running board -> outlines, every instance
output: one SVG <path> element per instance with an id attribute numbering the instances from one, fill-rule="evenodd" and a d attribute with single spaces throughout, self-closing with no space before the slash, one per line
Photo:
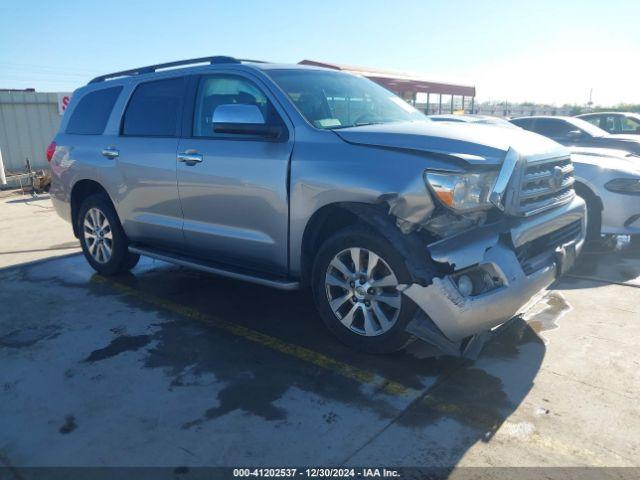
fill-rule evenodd
<path id="1" fill-rule="evenodd" d="M 287 280 L 287 279 L 274 276 L 271 277 L 248 271 L 233 270 L 210 261 L 193 259 L 194 258 L 186 257 L 173 253 L 134 245 L 129 245 L 128 250 L 133 253 L 153 258 L 170 263 L 198 270 L 217 275 L 270 287 L 282 290 L 297 290 L 300 286 L 299 282 Z"/>

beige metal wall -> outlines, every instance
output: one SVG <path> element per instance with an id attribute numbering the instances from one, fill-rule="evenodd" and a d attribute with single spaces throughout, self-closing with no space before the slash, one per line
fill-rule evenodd
<path id="1" fill-rule="evenodd" d="M 58 113 L 56 93 L 10 91 L 0 92 L 0 148 L 5 169 L 7 174 L 26 171 L 25 161 L 28 157 L 34 169 L 43 168 L 48 165 L 45 155 L 46 148 L 53 138 L 58 129 L 62 117 Z"/>

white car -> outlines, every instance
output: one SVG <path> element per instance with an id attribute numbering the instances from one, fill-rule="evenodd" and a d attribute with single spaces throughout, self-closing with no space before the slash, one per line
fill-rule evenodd
<path id="1" fill-rule="evenodd" d="M 635 244 L 640 238 L 640 156 L 619 150 L 581 147 L 573 147 L 571 151 L 575 174 L 575 190 L 587 203 L 588 214 L 587 239 L 593 239 L 598 238 L 600 234 L 631 235 Z"/>
<path id="2" fill-rule="evenodd" d="M 432 115 L 428 115 L 427 118 L 432 121 L 437 122 L 449 122 L 468 123 L 490 125 L 508 128 L 521 128 L 506 120 L 508 119 L 488 115 L 468 114 L 436 114 Z"/>

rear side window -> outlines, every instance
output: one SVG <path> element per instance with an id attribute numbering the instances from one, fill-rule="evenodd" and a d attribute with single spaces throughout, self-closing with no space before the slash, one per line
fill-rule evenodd
<path id="1" fill-rule="evenodd" d="M 122 134 L 130 136 L 148 136 L 173 137 L 178 135 L 178 124 L 182 106 L 183 97 L 185 90 L 185 77 L 174 78 L 143 83 L 136 88 L 131 98 L 125 113 L 122 125 Z"/>
<path id="2" fill-rule="evenodd" d="M 114 105 L 123 87 L 113 87 L 90 92 L 81 98 L 78 104 L 73 111 L 66 130 L 66 134 L 95 135 L 99 135 L 103 133 Z"/>

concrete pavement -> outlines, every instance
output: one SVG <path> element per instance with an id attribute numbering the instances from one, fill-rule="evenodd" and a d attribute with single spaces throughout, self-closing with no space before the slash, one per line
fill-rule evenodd
<path id="1" fill-rule="evenodd" d="M 15 208 L 39 208 L 30 201 L 10 203 L 0 203 L 2 259 L 13 267 L 0 270 L 0 392 L 0 464 L 20 468 L 32 466 L 217 466 L 356 465 L 472 467 L 640 466 L 640 363 L 636 352 L 640 337 L 640 257 L 628 249 L 585 255 L 571 274 L 562 280 L 523 317 L 502 328 L 474 363 L 449 357 L 431 358 L 427 348 L 415 343 L 407 353 L 372 357 L 348 350 L 327 333 L 305 293 L 282 292 L 191 271 L 146 259 L 129 275 L 106 279 L 93 273 L 80 254 L 23 266 L 31 257 L 20 250 L 41 250 L 51 256 L 60 252 L 49 247 L 72 241 L 69 225 L 40 213 L 50 230 L 46 236 L 32 232 Z"/>
<path id="2" fill-rule="evenodd" d="M 22 195 L 15 191 L 0 191 L 0 268 L 45 258 L 49 258 L 79 251 L 80 247 L 70 228 L 69 224 L 56 215 L 48 194 L 41 194 L 34 198 L 30 195 Z"/>

